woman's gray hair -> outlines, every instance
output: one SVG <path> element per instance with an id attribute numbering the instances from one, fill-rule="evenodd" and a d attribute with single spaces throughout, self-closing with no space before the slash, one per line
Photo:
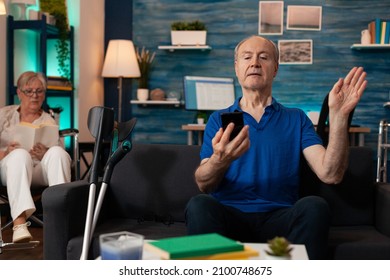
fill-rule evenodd
<path id="1" fill-rule="evenodd" d="M 277 64 L 279 63 L 279 51 L 277 45 L 272 41 L 264 37 L 255 35 L 252 35 L 248 37 L 239 42 L 235 48 L 234 53 L 234 58 L 235 62 L 237 60 L 238 52 L 239 49 L 242 44 L 248 40 L 254 37 L 261 38 L 271 43 L 274 48 L 274 59 Z"/>
<path id="2" fill-rule="evenodd" d="M 18 79 L 17 83 L 17 87 L 20 89 L 21 89 L 26 85 L 33 81 L 34 80 L 39 80 L 42 84 L 44 90 L 46 91 L 47 83 L 45 76 L 41 73 L 39 72 L 27 71 L 23 73 L 22 73 Z"/>

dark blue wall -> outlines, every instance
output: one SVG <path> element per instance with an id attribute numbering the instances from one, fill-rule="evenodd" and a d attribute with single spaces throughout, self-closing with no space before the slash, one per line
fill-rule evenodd
<path id="1" fill-rule="evenodd" d="M 323 5 L 322 31 L 285 30 L 282 36 L 269 36 L 270 40 L 291 39 L 312 39 L 314 60 L 313 65 L 281 65 L 279 72 L 274 84 L 273 94 L 278 100 L 286 105 L 299 107 L 307 111 L 312 110 L 319 111 L 323 99 L 338 78 L 344 76 L 350 68 L 356 65 L 364 66 L 368 74 L 369 85 L 355 112 L 353 124 L 371 127 L 371 134 L 366 137 L 366 144 L 376 149 L 378 123 L 383 118 L 390 118 L 389 113 L 382 105 L 389 99 L 390 83 L 389 71 L 390 65 L 390 52 L 356 52 L 349 48 L 354 43 L 359 43 L 361 30 L 367 28 L 367 24 L 376 17 L 390 18 L 390 0 L 320 1 L 284 0 L 284 25 L 286 21 L 287 5 Z M 233 60 L 233 48 L 243 38 L 258 32 L 258 9 L 259 1 L 247 0 L 205 1 L 179 1 L 133 0 L 133 39 L 135 44 L 156 52 L 156 62 L 153 69 L 150 84 L 151 88 L 161 88 L 167 93 L 171 91 L 182 92 L 182 75 L 201 75 L 234 77 Z M 146 108 L 132 105 L 132 114 L 139 119 L 135 130 L 134 141 L 153 143 L 186 143 L 186 133 L 181 130 L 181 125 L 194 122 L 195 112 L 187 112 L 184 108 L 156 107 L 151 106 Z M 208 29 L 207 44 L 213 47 L 211 51 L 182 51 L 170 52 L 158 49 L 158 45 L 170 45 L 170 24 L 177 20 L 194 20 L 196 19 L 204 21 Z M 133 90 L 133 99 L 136 99 L 135 90 Z M 237 83 L 237 91 L 240 95 L 240 89 Z"/>

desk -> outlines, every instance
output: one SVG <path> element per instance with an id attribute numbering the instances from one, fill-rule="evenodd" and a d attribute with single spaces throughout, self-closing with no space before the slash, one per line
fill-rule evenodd
<path id="1" fill-rule="evenodd" d="M 351 126 L 349 130 L 350 138 L 350 145 L 353 146 L 364 146 L 365 138 L 365 134 L 370 133 L 370 128 L 366 127 L 355 126 Z M 203 133 L 205 129 L 205 125 L 195 124 L 185 124 L 187 125 L 182 125 L 182 130 L 187 131 L 187 144 L 189 145 L 193 145 L 193 132 L 197 132 L 198 134 L 198 145 L 201 145 L 203 140 Z M 356 143 L 356 139 L 357 137 L 357 141 Z"/>
<path id="2" fill-rule="evenodd" d="M 365 141 L 365 137 L 364 137 L 366 133 L 370 133 L 370 128 L 366 127 L 355 126 L 351 126 L 349 129 L 350 146 L 364 146 Z M 328 131 L 327 128 L 326 131 Z"/>
<path id="3" fill-rule="evenodd" d="M 307 253 L 305 246 L 306 245 L 294 244 L 292 245 L 291 245 L 293 249 L 291 253 L 292 260 L 307 260 L 309 259 Z M 268 243 L 244 243 L 244 244 L 249 246 L 253 249 L 258 251 L 259 252 L 259 256 L 250 258 L 251 260 L 262 259 L 266 259 L 265 256 L 265 251 L 268 247 Z M 146 260 L 156 260 L 160 259 L 159 256 L 149 251 L 144 249 L 143 252 L 143 259 Z"/>
<path id="4" fill-rule="evenodd" d="M 188 124 L 186 125 L 182 125 L 182 130 L 188 131 L 187 132 L 187 144 L 189 145 L 193 145 L 193 133 L 194 131 L 198 133 L 198 145 L 201 145 L 203 141 L 203 133 L 205 129 L 205 124 Z"/>
<path id="5" fill-rule="evenodd" d="M 366 127 L 350 127 L 349 131 L 350 137 L 350 145 L 353 146 L 364 146 L 365 142 L 365 134 L 371 133 L 370 132 L 370 128 Z M 358 141 L 356 145 L 356 136 L 358 137 Z"/>

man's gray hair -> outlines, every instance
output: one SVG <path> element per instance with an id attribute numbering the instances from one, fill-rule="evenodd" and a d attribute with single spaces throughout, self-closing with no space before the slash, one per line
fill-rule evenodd
<path id="1" fill-rule="evenodd" d="M 252 35 L 248 37 L 239 42 L 235 48 L 234 53 L 234 58 L 235 62 L 237 60 L 238 52 L 239 49 L 242 44 L 248 40 L 254 37 L 261 38 L 271 43 L 274 48 L 274 59 L 277 64 L 278 64 L 279 58 L 279 51 L 277 45 L 272 41 L 264 37 L 256 35 Z"/>

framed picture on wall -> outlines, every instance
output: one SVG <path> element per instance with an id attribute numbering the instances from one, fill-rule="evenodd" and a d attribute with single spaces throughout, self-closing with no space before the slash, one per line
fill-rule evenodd
<path id="1" fill-rule="evenodd" d="M 259 35 L 279 35 L 283 34 L 283 29 L 284 1 L 259 1 L 259 26 L 258 31 Z"/>
<path id="2" fill-rule="evenodd" d="M 278 40 L 279 56 L 279 64 L 313 64 L 313 40 Z"/>
<path id="3" fill-rule="evenodd" d="M 287 8 L 287 29 L 292 30 L 312 30 L 317 31 L 321 30 L 322 20 L 322 6 L 299 6 L 289 5 Z"/>

